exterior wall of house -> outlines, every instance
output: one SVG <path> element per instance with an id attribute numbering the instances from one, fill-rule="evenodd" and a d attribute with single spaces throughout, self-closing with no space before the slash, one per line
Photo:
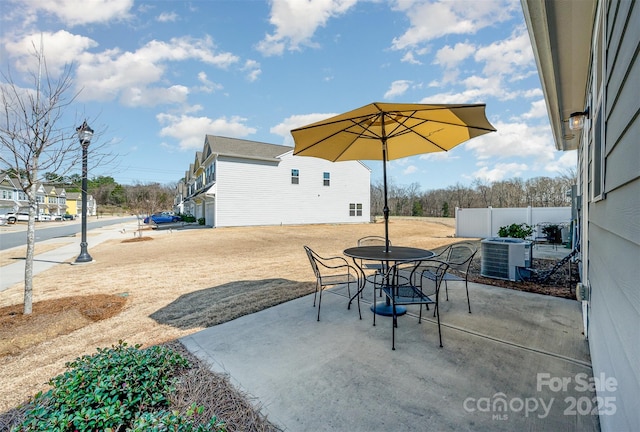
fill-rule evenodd
<path id="1" fill-rule="evenodd" d="M 216 196 L 215 227 L 231 226 L 328 223 L 356 223 L 368 222 L 370 218 L 370 170 L 359 162 L 353 161 L 334 163 L 316 158 L 293 156 L 291 152 L 281 156 L 281 162 L 264 161 L 225 157 L 219 157 L 216 166 Z M 357 216 L 350 216 L 350 204 L 359 204 L 363 207 Z M 292 184 L 292 169 L 299 170 L 299 184 Z M 324 172 L 330 173 L 329 186 L 323 186 Z"/>
<path id="2" fill-rule="evenodd" d="M 601 415 L 602 430 L 640 430 L 639 408 L 636 395 L 640 392 L 640 371 L 638 366 L 640 333 L 640 292 L 637 282 L 640 271 L 640 231 L 638 215 L 640 211 L 640 186 L 639 182 L 640 148 L 637 143 L 640 126 L 638 119 L 638 78 L 637 46 L 640 41 L 638 30 L 625 25 L 631 19 L 631 2 L 601 2 L 605 8 L 601 16 L 606 16 L 605 27 L 609 44 L 604 66 L 603 87 L 592 86 L 589 103 L 593 114 L 579 153 L 582 202 L 582 248 L 583 252 L 582 281 L 589 286 L 591 296 L 588 309 L 588 332 L 595 376 L 599 373 L 615 378 L 618 384 L 615 416 Z M 605 392 L 598 392 L 599 397 L 610 396 Z M 601 147 L 597 143 L 597 137 L 601 133 Z M 640 10 L 635 6 L 636 20 Z M 601 35 L 599 43 L 603 43 L 605 37 Z M 631 53 L 636 50 L 636 60 Z M 594 70 L 601 70 L 594 63 Z M 592 81 L 597 81 L 592 72 Z"/>
<path id="3" fill-rule="evenodd" d="M 599 416 L 603 431 L 640 430 L 640 309 L 640 145 L 638 139 L 640 131 L 640 26 L 631 23 L 640 23 L 640 3 L 624 0 L 602 1 L 600 19 L 604 18 L 602 33 L 594 32 L 594 45 L 608 43 L 604 56 L 603 93 L 600 98 L 597 85 L 592 86 L 590 105 L 594 114 L 579 153 L 583 215 L 583 280 L 590 286 L 589 319 L 588 333 L 594 374 L 614 378 L 617 384 L 617 392 L 598 391 L 598 398 L 615 397 L 616 414 Z M 601 153 L 597 141 L 599 111 L 601 116 L 602 132 Z M 592 85 L 599 81 L 592 71 Z M 599 66 L 595 61 L 592 69 L 599 73 Z"/>

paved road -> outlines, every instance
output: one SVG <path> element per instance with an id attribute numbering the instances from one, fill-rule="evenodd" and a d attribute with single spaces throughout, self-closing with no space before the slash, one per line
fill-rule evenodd
<path id="1" fill-rule="evenodd" d="M 79 220 L 74 221 L 56 222 L 42 222 L 36 223 L 36 242 L 38 242 L 61 237 L 74 236 L 81 232 L 81 224 Z M 8 249 L 26 244 L 26 222 L 19 222 L 12 225 L 5 225 L 0 227 L 0 250 Z M 135 216 L 124 217 L 108 218 L 87 221 L 87 231 L 94 229 L 115 224 L 133 222 L 137 220 Z"/>

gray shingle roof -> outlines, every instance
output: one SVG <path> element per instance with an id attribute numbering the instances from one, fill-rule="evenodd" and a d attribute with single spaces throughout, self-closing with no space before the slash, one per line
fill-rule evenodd
<path id="1" fill-rule="evenodd" d="M 206 142 L 208 142 L 213 152 L 221 156 L 226 156 L 239 157 L 253 159 L 258 159 L 277 160 L 277 157 L 285 153 L 293 150 L 293 147 L 286 146 L 232 138 L 209 135 L 206 135 Z"/>

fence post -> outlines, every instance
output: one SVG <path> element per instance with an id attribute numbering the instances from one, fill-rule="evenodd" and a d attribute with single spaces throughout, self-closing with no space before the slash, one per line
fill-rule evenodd
<path id="1" fill-rule="evenodd" d="M 493 210 L 492 206 L 487 207 L 488 215 L 487 220 L 488 226 L 488 237 L 493 237 Z"/>

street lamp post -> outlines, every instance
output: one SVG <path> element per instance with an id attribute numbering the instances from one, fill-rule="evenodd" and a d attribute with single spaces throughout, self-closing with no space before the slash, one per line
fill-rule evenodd
<path id="1" fill-rule="evenodd" d="M 86 238 L 87 226 L 87 151 L 94 131 L 90 128 L 85 120 L 81 126 L 76 129 L 82 149 L 82 188 L 81 192 L 82 202 L 82 215 L 81 226 L 82 236 L 80 245 L 81 247 L 80 255 L 76 258 L 75 263 L 89 263 L 93 261 L 87 250 L 87 242 Z"/>

